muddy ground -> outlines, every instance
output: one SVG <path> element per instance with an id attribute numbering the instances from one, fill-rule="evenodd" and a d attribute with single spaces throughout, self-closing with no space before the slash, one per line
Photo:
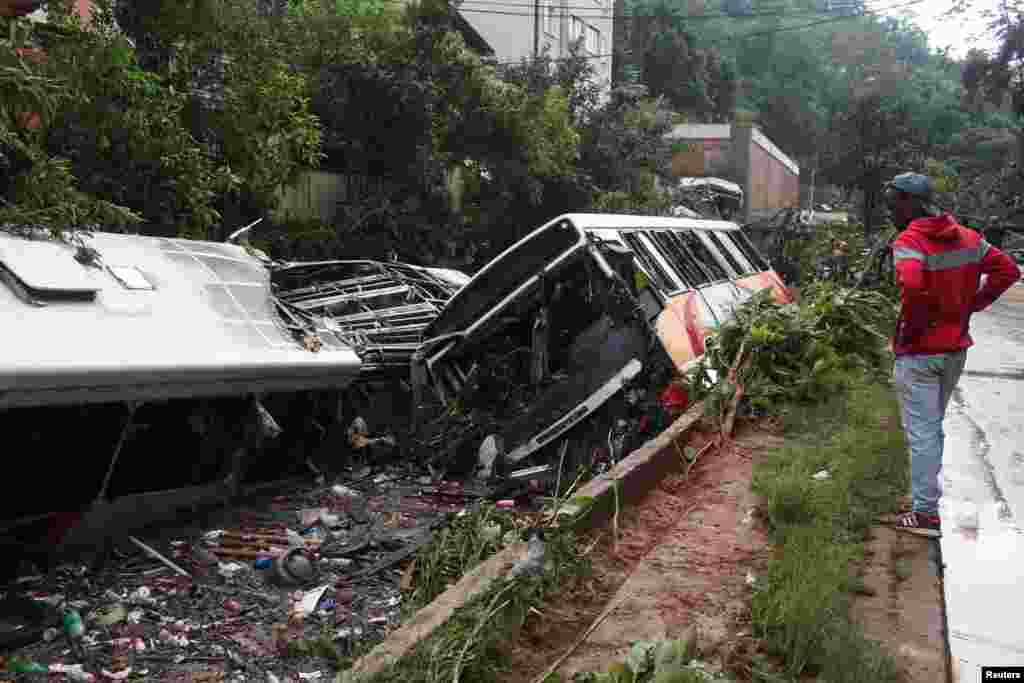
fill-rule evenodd
<path id="1" fill-rule="evenodd" d="M 769 532 L 750 484 L 756 459 L 784 442 L 770 425 L 748 422 L 737 426 L 736 439 L 720 452 L 712 448 L 691 469 L 688 476 L 680 472 L 670 474 L 639 503 L 620 514 L 618 540 L 614 540 L 611 527 L 591 534 L 585 542 L 595 544 L 590 554 L 594 568 L 593 580 L 529 616 L 517 639 L 503 649 L 509 661 L 501 683 L 530 683 L 575 646 L 556 671 L 567 681 L 577 672 L 600 671 L 623 659 L 636 641 L 684 638 L 696 633 L 700 656 L 715 670 L 728 670 L 739 680 L 746 680 L 742 666 L 761 646 L 754 636 L 750 620 L 752 582 L 765 575 L 771 552 Z M 937 543 L 880 527 L 873 530 L 865 564 L 854 571 L 864 579 L 864 595 L 855 596 L 852 616 L 871 638 L 881 642 L 905 670 L 907 683 L 936 683 L 947 679 L 940 583 L 938 579 Z M 710 433 L 697 431 L 691 436 L 690 445 L 699 448 L 710 440 Z M 576 642 L 600 615 L 601 624 L 577 647 Z"/>

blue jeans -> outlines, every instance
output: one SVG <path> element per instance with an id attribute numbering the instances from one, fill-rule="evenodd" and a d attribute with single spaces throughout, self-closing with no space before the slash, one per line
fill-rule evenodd
<path id="1" fill-rule="evenodd" d="M 944 441 L 943 420 L 949 402 L 962 373 L 966 359 L 966 350 L 954 353 L 927 355 L 905 355 L 895 358 L 894 378 L 902 414 L 902 420 L 911 455 L 912 510 L 919 513 L 937 515 L 940 495 L 938 476 L 942 466 Z"/>

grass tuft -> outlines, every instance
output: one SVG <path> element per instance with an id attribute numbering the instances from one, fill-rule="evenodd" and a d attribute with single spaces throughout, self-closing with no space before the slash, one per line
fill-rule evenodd
<path id="1" fill-rule="evenodd" d="M 895 683 L 899 680 L 896 665 L 848 619 L 849 594 L 863 591 L 863 583 L 852 571 L 863 558 L 866 535 L 877 515 L 890 509 L 908 485 L 908 465 L 903 434 L 898 428 L 898 407 L 888 387 L 865 380 L 853 385 L 848 392 L 810 407 L 790 407 L 786 415 L 787 445 L 770 454 L 755 466 L 754 488 L 767 499 L 767 516 L 777 545 L 764 588 L 753 596 L 752 619 L 773 654 L 783 658 L 787 675 L 796 677 L 808 671 L 831 683 L 862 681 Z M 814 475 L 825 469 L 829 478 L 815 480 Z"/>

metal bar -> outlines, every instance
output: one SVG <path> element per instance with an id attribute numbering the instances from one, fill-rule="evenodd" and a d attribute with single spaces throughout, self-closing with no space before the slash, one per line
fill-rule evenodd
<path id="1" fill-rule="evenodd" d="M 152 557 L 161 562 L 177 573 L 187 578 L 192 578 L 192 575 L 154 549 L 133 536 L 129 536 L 128 539 Z"/>
<path id="2" fill-rule="evenodd" d="M 118 440 L 109 466 L 105 476 L 100 490 L 96 498 L 96 502 L 98 503 L 105 499 L 111 479 L 125 442 L 132 426 L 137 409 L 142 404 L 131 401 L 128 405 L 128 414 Z"/>

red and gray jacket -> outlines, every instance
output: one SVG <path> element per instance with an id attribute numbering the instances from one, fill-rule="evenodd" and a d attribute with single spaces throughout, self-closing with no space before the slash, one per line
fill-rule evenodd
<path id="1" fill-rule="evenodd" d="M 902 291 L 902 304 L 893 345 L 896 355 L 949 353 L 969 348 L 973 343 L 968 331 L 971 314 L 986 309 L 1020 278 L 1020 270 L 1013 259 L 988 243 L 976 232 L 960 225 L 948 214 L 940 217 L 915 219 L 893 242 L 893 252 L 897 279 Z M 987 276 L 984 286 L 980 286 L 981 275 Z"/>

